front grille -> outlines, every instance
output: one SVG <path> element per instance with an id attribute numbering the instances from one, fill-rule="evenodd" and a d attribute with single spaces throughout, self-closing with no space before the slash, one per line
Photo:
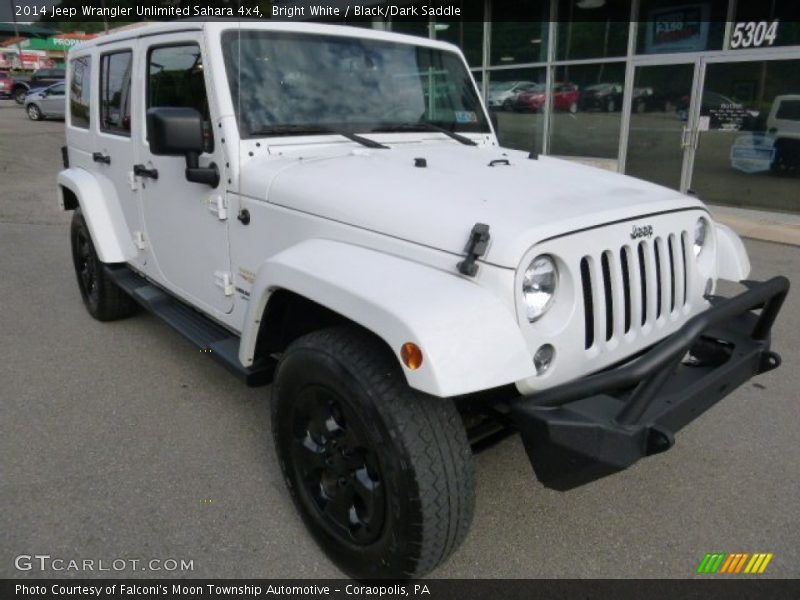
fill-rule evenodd
<path id="1" fill-rule="evenodd" d="M 683 231 L 665 236 L 626 245 L 614 250 L 606 249 L 598 253 L 583 256 L 580 262 L 580 268 L 585 320 L 585 348 L 588 349 L 603 341 L 607 342 L 653 323 L 681 309 L 687 302 L 688 232 Z"/>

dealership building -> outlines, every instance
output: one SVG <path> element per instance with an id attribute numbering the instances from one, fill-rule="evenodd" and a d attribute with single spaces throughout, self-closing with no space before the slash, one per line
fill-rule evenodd
<path id="1" fill-rule="evenodd" d="M 800 213 L 800 3 L 795 0 L 505 0 L 462 0 L 462 21 L 432 21 L 383 20 L 364 25 L 450 41 L 461 47 L 494 115 L 501 144 L 505 146 L 584 161 L 698 195 L 709 203 Z"/>

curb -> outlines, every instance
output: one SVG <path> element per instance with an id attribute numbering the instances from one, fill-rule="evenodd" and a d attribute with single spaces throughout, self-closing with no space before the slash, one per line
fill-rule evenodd
<path id="1" fill-rule="evenodd" d="M 785 222 L 789 220 L 797 220 L 793 215 L 786 215 L 784 222 L 780 222 L 782 214 L 757 211 L 753 217 L 726 214 L 724 207 L 708 206 L 717 221 L 730 227 L 742 237 L 771 242 L 800 246 L 800 224 Z"/>

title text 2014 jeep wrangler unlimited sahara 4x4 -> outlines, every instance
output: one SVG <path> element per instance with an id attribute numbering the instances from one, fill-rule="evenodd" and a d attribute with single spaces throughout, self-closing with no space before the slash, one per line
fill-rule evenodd
<path id="1" fill-rule="evenodd" d="M 770 330 L 789 287 L 785 277 L 747 283 L 748 291 L 727 300 L 713 295 L 717 278 L 743 280 L 750 270 L 743 242 L 729 229 L 714 222 L 700 200 L 632 178 L 500 147 L 460 51 L 450 44 L 375 31 L 311 24 L 178 22 L 124 30 L 78 46 L 69 52 L 66 167 L 58 176 L 59 201 L 75 214 L 70 234 L 79 287 L 88 311 L 100 321 L 124 317 L 144 305 L 251 384 L 272 383 L 272 428 L 278 456 L 293 499 L 312 534 L 346 572 L 357 577 L 419 577 L 446 559 L 468 533 L 474 501 L 470 435 L 496 421 L 519 429 L 537 476 L 546 484 L 562 490 L 627 467 L 640 458 L 670 448 L 676 431 L 752 376 L 776 367 L 780 358 L 769 349 Z"/>

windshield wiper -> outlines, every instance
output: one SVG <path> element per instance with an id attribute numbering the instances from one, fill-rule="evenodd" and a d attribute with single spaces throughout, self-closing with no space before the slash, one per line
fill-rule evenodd
<path id="1" fill-rule="evenodd" d="M 467 137 L 429 122 L 405 123 L 388 125 L 376 128 L 371 131 L 376 132 L 380 132 L 425 131 L 433 131 L 442 133 L 459 142 L 465 145 L 474 146 L 478 145 L 475 141 Z"/>
<path id="2" fill-rule="evenodd" d="M 350 132 L 310 125 L 300 125 L 287 124 L 265 127 L 251 132 L 251 135 L 299 135 L 332 134 L 339 135 L 369 148 L 390 149 L 386 145 Z"/>

